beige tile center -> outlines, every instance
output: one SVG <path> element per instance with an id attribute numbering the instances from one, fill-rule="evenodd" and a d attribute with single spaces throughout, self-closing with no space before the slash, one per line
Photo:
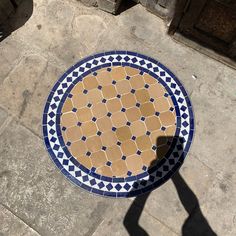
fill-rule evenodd
<path id="1" fill-rule="evenodd" d="M 83 165 L 90 170 L 92 166 L 96 173 L 111 177 L 126 177 L 139 174 L 143 172 L 152 166 L 160 159 L 164 157 L 169 148 L 170 144 L 169 139 L 164 137 L 175 135 L 176 127 L 176 117 L 175 108 L 165 88 L 154 78 L 148 74 L 142 73 L 137 69 L 130 67 L 115 66 L 108 69 L 106 68 L 101 69 L 85 77 L 82 81 L 77 83 L 72 90 L 66 100 L 62 108 L 62 114 L 60 124 L 63 138 L 68 149 L 75 158 Z"/>

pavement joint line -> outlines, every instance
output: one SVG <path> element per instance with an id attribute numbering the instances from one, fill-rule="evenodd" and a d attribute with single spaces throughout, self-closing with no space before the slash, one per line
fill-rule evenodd
<path id="1" fill-rule="evenodd" d="M 197 157 L 195 157 L 199 162 L 205 166 L 205 167 L 214 172 L 214 169 L 213 169 L 200 159 Z"/>
<path id="2" fill-rule="evenodd" d="M 144 209 L 145 212 L 151 217 L 155 220 L 157 221 L 168 229 L 172 232 L 177 235 L 179 235 L 179 234 L 166 224 L 164 223 L 156 217 L 149 213 L 150 212 Z"/>
<path id="3" fill-rule="evenodd" d="M 179 236 L 180 235 L 166 224 L 164 223 L 156 217 L 151 214 L 145 207 L 144 205 L 143 212 L 144 212 L 154 219 L 155 220 L 157 221 L 168 229 L 175 234 Z M 138 207 L 140 207 L 140 205 L 136 203 L 133 203 Z M 134 202 L 130 199 L 127 200 L 131 201 L 132 203 Z"/>
<path id="4" fill-rule="evenodd" d="M 34 94 L 40 81 L 38 79 L 34 84 L 32 91 L 33 92 L 30 92 L 28 97 L 26 98 L 24 98 L 23 102 L 21 107 L 22 107 L 20 111 L 19 118 L 20 119 L 23 115 L 25 111 L 27 108 L 29 102 L 28 98 L 33 97 Z M 43 76 L 45 74 L 48 67 L 49 62 L 43 58 L 46 62 L 45 66 L 42 72 L 40 73 L 39 78 Z"/>
<path id="5" fill-rule="evenodd" d="M 215 177 L 216 178 L 221 182 L 224 180 L 218 176 L 220 175 L 218 174 L 221 174 L 221 172 L 217 170 L 216 171 L 208 165 L 203 161 L 194 155 L 194 154 L 190 149 L 189 155 L 191 155 L 193 156 L 189 158 L 194 158 L 198 161 L 209 170 L 213 173 L 214 173 Z M 222 177 L 232 184 L 234 184 L 231 179 L 230 179 L 227 177 Z M 181 172 L 181 169 L 180 170 Z"/>
<path id="6" fill-rule="evenodd" d="M 230 179 L 227 177 L 223 177 L 223 179 L 219 177 L 218 175 L 222 173 L 221 172 L 217 170 L 216 171 L 216 172 L 204 162 L 197 157 L 193 157 L 195 158 L 202 164 L 207 168 L 214 173 L 215 176 L 221 183 L 223 180 L 224 179 L 231 183 L 233 185 L 234 184 L 231 179 Z"/>
<path id="7" fill-rule="evenodd" d="M 157 221 L 161 224 L 163 225 L 172 232 L 177 235 L 179 235 L 179 234 L 166 224 L 164 223 L 156 217 L 149 213 L 150 212 L 144 209 L 145 212 L 151 217 Z"/>
<path id="8" fill-rule="evenodd" d="M 19 119 L 16 118 L 16 120 L 19 124 L 20 125 L 30 132 L 35 136 L 40 139 L 43 140 L 43 137 L 42 137 L 35 132 L 24 124 L 23 125 L 23 121 L 22 123 Z M 41 127 L 42 129 L 42 126 Z"/>
<path id="9" fill-rule="evenodd" d="M 22 55 L 16 60 L 18 61 L 14 64 L 12 69 L 10 69 L 9 73 L 8 71 L 4 78 L 0 84 L 3 84 L 5 80 L 7 80 L 9 76 L 13 73 L 20 64 L 22 60 L 24 57 L 24 55 Z"/>
<path id="10" fill-rule="evenodd" d="M 0 201 L 0 205 L 7 210 L 12 214 L 18 219 L 21 221 L 32 230 L 38 234 L 40 236 L 42 235 L 38 232 L 38 231 L 33 228 L 28 224 L 21 218 L 16 214 L 7 206 L 3 203 L 1 202 Z"/>
<path id="11" fill-rule="evenodd" d="M 9 118 L 8 116 L 7 118 L 0 127 L 0 135 L 4 132 L 5 128 L 9 125 L 8 124 L 15 120 L 17 123 L 29 131 L 35 136 L 42 140 L 43 140 L 43 137 L 42 137 L 36 133 L 28 127 L 25 125 L 23 123 L 18 117 L 12 114 L 9 114 Z M 5 108 L 0 105 L 0 108 L 6 112 L 7 112 Z M 41 127 L 42 129 L 42 126 Z"/>
<path id="12" fill-rule="evenodd" d="M 99 227 L 105 220 L 106 219 L 107 219 L 108 212 L 106 211 L 104 218 L 100 219 L 102 220 L 97 224 L 97 226 L 90 235 L 87 235 L 89 232 L 85 235 L 87 236 L 93 236 L 96 232 Z M 116 202 L 112 202 L 111 207 L 114 207 L 115 203 Z"/>
<path id="13" fill-rule="evenodd" d="M 96 232 L 100 225 L 102 225 L 102 224 L 105 220 L 106 219 L 102 219 L 100 223 L 97 225 L 96 229 L 92 232 L 91 236 L 93 236 Z"/>
<path id="14" fill-rule="evenodd" d="M 11 122 L 13 119 L 13 117 L 11 116 L 7 117 L 6 119 L 0 127 L 0 137 L 4 131 Z"/>
<path id="15" fill-rule="evenodd" d="M 22 43 L 24 46 L 29 47 L 32 49 L 30 50 L 25 49 L 29 52 L 22 53 L 24 54 L 19 58 L 20 62 L 25 56 L 25 58 L 30 56 L 34 56 L 35 55 L 40 57 L 46 61 L 47 61 L 52 64 L 56 64 L 54 65 L 58 68 L 62 68 L 60 67 L 64 66 L 66 71 L 67 68 L 65 64 L 64 64 L 62 59 L 60 59 L 56 56 L 53 55 L 50 51 L 46 54 L 45 54 L 42 52 L 40 47 L 34 45 L 30 45 L 23 40 L 24 39 L 19 38 L 18 41 Z M 44 56 L 45 55 L 47 56 Z"/>

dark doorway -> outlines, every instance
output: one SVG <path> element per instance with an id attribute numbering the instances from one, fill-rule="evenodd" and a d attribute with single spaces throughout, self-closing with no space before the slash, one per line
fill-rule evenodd
<path id="1" fill-rule="evenodd" d="M 11 0 L 4 0 L 8 3 L 6 7 L 9 8 L 10 6 L 11 10 L 10 12 L 9 10 L 9 15 L 7 15 L 3 18 L 4 17 L 1 18 L 0 27 L 0 42 L 9 36 L 12 32 L 16 30 L 25 24 L 31 16 L 33 11 L 33 0 L 17 0 L 19 1 Z"/>
<path id="2" fill-rule="evenodd" d="M 216 51 L 220 53 L 228 56 L 236 60 L 236 0 L 176 0 L 176 4 L 174 17 L 170 27 L 169 32 L 176 31 L 191 39 L 200 42 L 204 46 L 209 47 Z"/>

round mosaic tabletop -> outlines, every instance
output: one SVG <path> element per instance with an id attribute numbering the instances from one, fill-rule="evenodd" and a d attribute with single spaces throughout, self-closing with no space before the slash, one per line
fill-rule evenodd
<path id="1" fill-rule="evenodd" d="M 113 51 L 93 55 L 79 62 L 68 70 L 56 83 L 50 93 L 46 103 L 43 118 L 43 132 L 45 144 L 52 160 L 66 177 L 75 184 L 90 192 L 104 196 L 117 197 L 132 197 L 152 190 L 167 181 L 181 165 L 190 147 L 194 130 L 194 122 L 191 104 L 185 89 L 175 76 L 159 62 L 151 58 L 137 53 L 124 51 Z"/>

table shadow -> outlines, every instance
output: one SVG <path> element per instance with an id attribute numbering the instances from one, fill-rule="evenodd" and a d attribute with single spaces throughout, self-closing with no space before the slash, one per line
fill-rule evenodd
<path id="1" fill-rule="evenodd" d="M 215 236 L 217 235 L 213 230 L 204 216 L 200 208 L 199 202 L 197 197 L 177 170 L 171 179 L 175 187 L 180 200 L 180 201 L 188 214 L 188 216 L 184 223 L 182 227 L 182 236 Z M 124 226 L 128 232 L 130 236 L 147 236 L 149 235 L 143 227 L 139 225 L 139 221 L 146 202 L 151 192 L 149 192 L 144 194 L 137 196 L 132 203 L 125 216 L 123 222 Z M 166 139 L 171 140 L 174 138 L 181 141 L 182 137 L 159 137 L 156 144 L 164 143 Z M 159 149 L 157 147 L 157 154 L 158 160 L 154 160 L 151 165 L 156 165 L 161 156 L 158 152 Z M 136 182 L 140 185 L 140 180 Z M 183 149 L 183 145 L 181 148 Z M 171 224 L 171 222 L 168 223 Z"/>

